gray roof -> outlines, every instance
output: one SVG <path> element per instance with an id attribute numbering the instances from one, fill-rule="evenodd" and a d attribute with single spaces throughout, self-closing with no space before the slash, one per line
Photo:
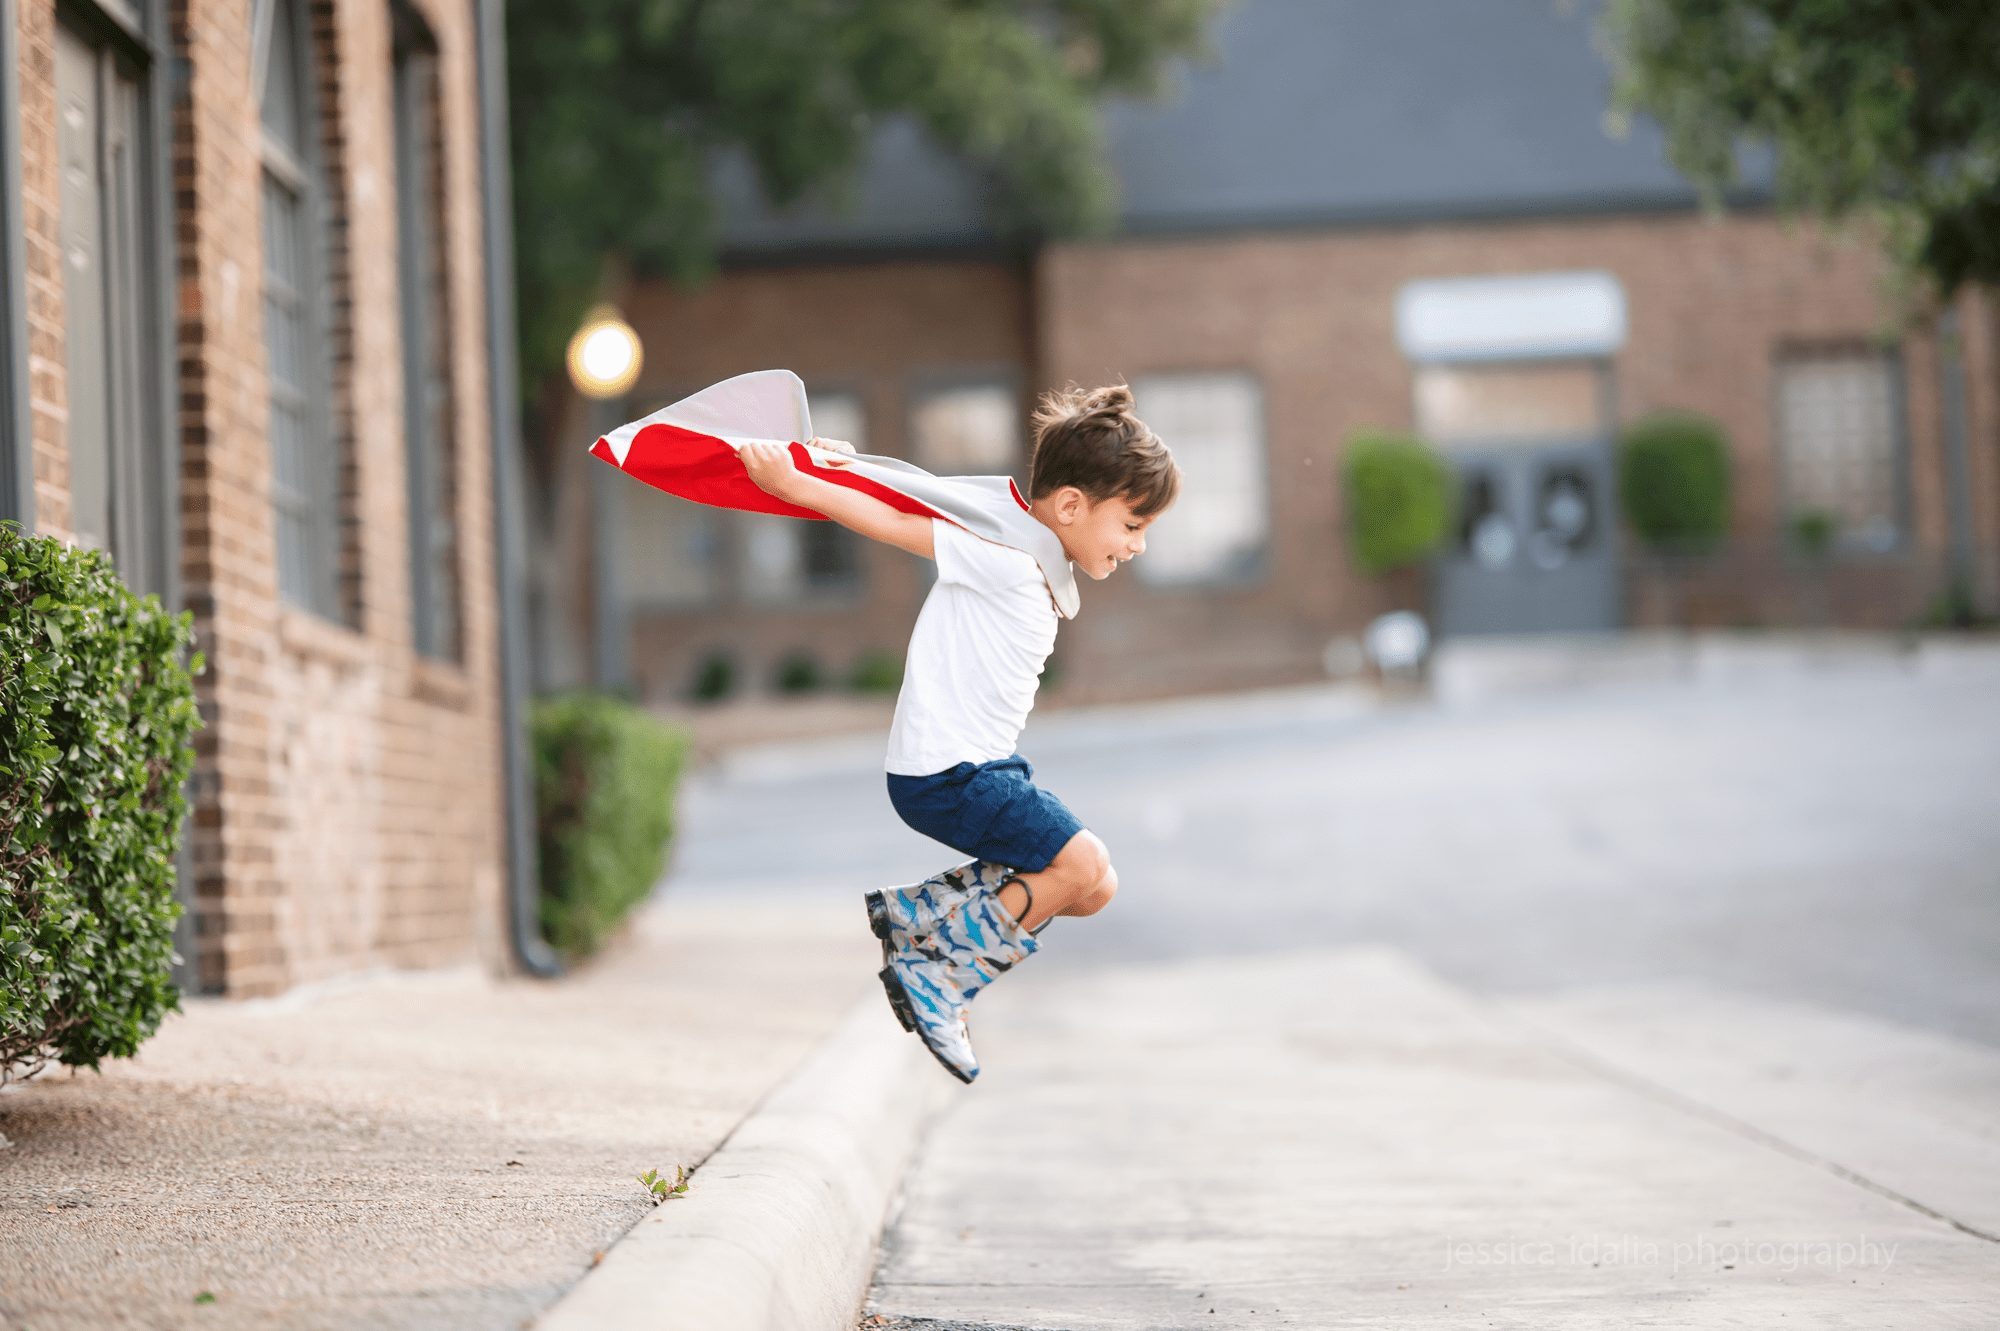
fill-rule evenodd
<path id="1" fill-rule="evenodd" d="M 1121 192 L 1120 231 L 1142 233 L 1469 216 L 1554 214 L 1693 206 L 1695 191 L 1666 160 L 1659 126 L 1637 116 L 1626 139 L 1614 140 L 1603 127 L 1612 77 L 1591 36 L 1603 0 L 1237 0 L 1224 8 L 1213 30 L 1214 58 L 1178 68 L 1163 99 L 1147 103 L 1115 101 L 1104 111 L 1107 137 Z M 936 149 L 921 130 L 904 120 L 877 131 L 847 214 L 816 204 L 779 216 L 764 206 L 746 163 L 732 156 L 718 160 L 714 174 L 726 250 L 744 256 L 808 249 L 977 246 L 991 237 L 979 182 Z M 1742 151 L 1740 200 L 1769 198 L 1772 155 L 1762 148 Z"/>

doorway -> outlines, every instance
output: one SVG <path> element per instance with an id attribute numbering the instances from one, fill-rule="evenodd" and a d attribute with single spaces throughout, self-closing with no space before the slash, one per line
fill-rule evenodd
<path id="1" fill-rule="evenodd" d="M 1455 515 L 1445 546 L 1432 567 L 1432 603 L 1439 636 L 1610 630 L 1622 624 L 1617 536 L 1615 457 L 1610 420 L 1610 366 L 1601 359 L 1580 358 L 1551 361 L 1424 365 L 1417 369 L 1417 429 L 1444 454 L 1453 471 Z"/>

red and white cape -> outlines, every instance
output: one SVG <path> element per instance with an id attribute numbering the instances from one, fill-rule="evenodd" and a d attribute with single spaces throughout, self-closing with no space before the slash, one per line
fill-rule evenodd
<path id="1" fill-rule="evenodd" d="M 1080 606 L 1073 566 L 1055 533 L 1035 517 L 1011 476 L 936 476 L 904 460 L 880 455 L 842 453 L 810 447 L 801 441 L 814 437 L 804 384 L 789 370 L 761 370 L 729 378 L 596 439 L 590 453 L 638 480 L 670 494 L 719 507 L 825 521 L 824 515 L 772 496 L 752 481 L 736 450 L 753 440 L 787 443 L 799 471 L 875 496 L 898 510 L 948 520 L 981 537 L 1025 551 L 1037 559 L 1060 615 L 1074 619 Z M 825 466 L 821 458 L 840 458 L 846 466 Z"/>

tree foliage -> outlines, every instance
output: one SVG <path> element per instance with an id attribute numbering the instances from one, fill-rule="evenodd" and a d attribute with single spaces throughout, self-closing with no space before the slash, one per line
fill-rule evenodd
<path id="1" fill-rule="evenodd" d="M 1736 182 L 1733 149 L 1742 135 L 1776 144 L 1779 206 L 1833 223 L 1872 219 L 1886 239 L 1905 308 L 2000 278 L 2000 6 L 1985 0 L 1610 0 L 1599 29 L 1600 46 L 1615 68 L 1610 126 L 1621 138 L 1635 109 L 1662 122 L 1672 163 L 1695 183 L 1709 211 L 1719 211 L 1722 191 Z"/>
<path id="2" fill-rule="evenodd" d="M 1153 93 L 1170 58 L 1200 51 L 1214 0 L 507 0 L 512 163 L 524 382 L 530 390 L 560 364 L 563 345 L 598 290 L 608 256 L 637 272 L 696 279 L 714 268 L 714 222 L 707 190 L 709 160 L 717 147 L 739 146 L 753 164 L 767 198 L 782 208 L 819 191 L 841 204 L 870 135 L 883 118 L 905 113 L 987 179 L 1003 234 L 1086 232 L 1108 225 L 1116 205 L 1095 108 L 1103 95 Z"/>

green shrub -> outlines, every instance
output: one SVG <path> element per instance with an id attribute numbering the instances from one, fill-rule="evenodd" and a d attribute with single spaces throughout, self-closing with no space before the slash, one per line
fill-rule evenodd
<path id="1" fill-rule="evenodd" d="M 537 700 L 532 715 L 541 886 L 539 919 L 550 945 L 574 958 L 595 952 L 635 905 L 644 900 L 659 879 L 674 830 L 674 796 L 688 756 L 688 734 L 619 699 L 598 693 L 579 692 Z"/>
<path id="2" fill-rule="evenodd" d="M 12 522 L 0 523 L 0 1081 L 25 1064 L 30 1077 L 51 1059 L 96 1069 L 104 1056 L 130 1057 L 181 1001 L 171 976 L 174 925 L 183 910 L 174 895 L 176 856 L 186 805 L 183 787 L 193 763 L 191 737 L 200 724 L 190 675 L 204 669 L 200 652 L 182 664 L 193 637 L 191 613 L 170 614 L 155 596 L 136 596 L 117 578 L 108 555 L 25 534 Z"/>
<path id="3" fill-rule="evenodd" d="M 1621 442 L 1621 504 L 1637 535 L 1657 550 L 1681 552 L 1706 552 L 1718 545 L 1729 529 L 1730 461 L 1727 439 L 1718 423 L 1687 412 L 1658 412 L 1629 426 Z"/>
<path id="4" fill-rule="evenodd" d="M 778 691 L 785 693 L 803 693 L 819 689 L 823 682 L 821 669 L 815 657 L 807 651 L 799 650 L 788 654 L 779 661 L 774 672 L 773 681 Z"/>
<path id="5" fill-rule="evenodd" d="M 704 701 L 714 701 L 724 698 L 734 691 L 736 679 L 736 666 L 732 654 L 722 650 L 714 650 L 705 656 L 697 670 L 696 677 L 690 690 L 694 698 Z"/>
<path id="6" fill-rule="evenodd" d="M 859 692 L 893 693 L 900 691 L 904 669 L 904 662 L 892 653 L 872 649 L 858 658 L 850 671 L 847 682 L 849 689 Z"/>
<path id="7" fill-rule="evenodd" d="M 1983 613 L 1976 603 L 1971 584 L 1962 573 L 1949 571 L 1927 604 L 1925 609 L 1908 627 L 1919 629 L 1944 629 L 1967 630 L 2000 627 L 2000 618 Z"/>
<path id="8" fill-rule="evenodd" d="M 1421 561 L 1434 552 L 1445 537 L 1451 510 L 1451 477 L 1449 465 L 1421 440 L 1405 434 L 1363 433 L 1350 437 L 1343 454 L 1343 484 L 1352 557 L 1358 566 L 1370 574 L 1380 574 Z"/>
<path id="9" fill-rule="evenodd" d="M 1831 548 L 1839 530 L 1839 516 L 1832 511 L 1817 508 L 1795 510 L 1790 516 L 1789 529 L 1794 546 L 1807 557 L 1818 558 L 1824 556 Z"/>

